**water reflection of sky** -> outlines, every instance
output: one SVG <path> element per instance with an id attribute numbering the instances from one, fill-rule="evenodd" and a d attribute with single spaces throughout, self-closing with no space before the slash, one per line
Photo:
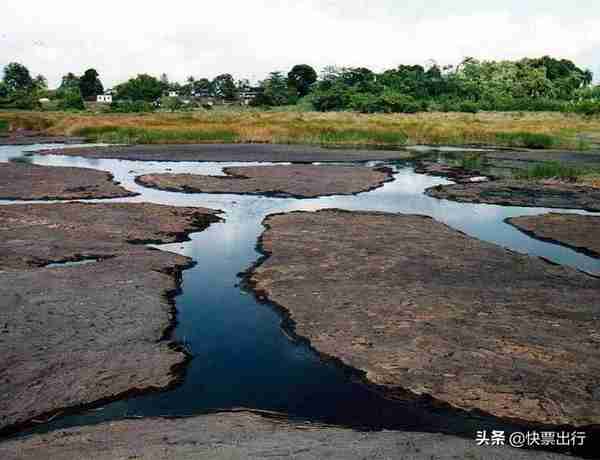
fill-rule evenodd
<path id="1" fill-rule="evenodd" d="M 452 183 L 447 180 L 415 173 L 410 166 L 396 166 L 395 180 L 373 191 L 352 196 L 337 196 L 303 200 L 221 194 L 185 194 L 155 190 L 140 186 L 133 181 L 137 175 L 152 173 L 184 173 L 222 175 L 224 166 L 267 165 L 271 163 L 152 162 L 105 159 L 92 159 L 54 155 L 42 156 L 29 153 L 31 161 L 36 164 L 52 166 L 71 166 L 109 171 L 126 188 L 141 194 L 136 197 L 114 200 L 91 200 L 96 201 L 151 202 L 181 206 L 204 206 L 223 210 L 225 219 L 231 224 L 252 220 L 262 220 L 267 214 L 297 210 L 313 211 L 326 208 L 340 208 L 352 210 L 369 210 L 428 215 L 470 235 L 522 253 L 544 257 L 555 262 L 575 267 L 585 271 L 600 273 L 600 262 L 565 247 L 533 239 L 503 221 L 509 217 L 541 214 L 553 211 L 590 214 L 582 211 L 572 210 L 555 210 L 543 208 L 511 207 L 492 205 L 460 203 L 432 198 L 422 194 L 425 189 L 435 185 Z M 41 148 L 37 146 L 0 146 L 0 161 L 7 161 Z M 240 237 L 240 225 L 227 225 L 222 228 L 224 241 L 230 242 Z M 44 148 L 60 148 L 64 145 L 45 145 Z M 10 204 L 1 200 L 0 204 Z"/>

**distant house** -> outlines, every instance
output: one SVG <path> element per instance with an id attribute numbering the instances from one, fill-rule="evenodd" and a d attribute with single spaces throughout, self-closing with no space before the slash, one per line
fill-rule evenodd
<path id="1" fill-rule="evenodd" d="M 179 93 L 176 91 L 172 91 L 172 90 L 168 92 L 168 97 L 179 97 Z"/>
<path id="2" fill-rule="evenodd" d="M 260 93 L 260 88 L 247 87 L 242 89 L 239 92 L 239 100 L 242 105 L 249 105 Z"/>
<path id="3" fill-rule="evenodd" d="M 101 103 L 105 103 L 109 104 L 113 102 L 113 94 L 112 90 L 109 90 L 104 93 L 105 94 L 97 95 L 96 100 L 96 102 Z"/>
<path id="4" fill-rule="evenodd" d="M 197 90 L 199 91 L 192 92 L 191 96 L 194 101 L 202 105 L 207 106 L 211 106 L 215 105 L 216 100 L 213 96 L 209 90 Z"/>

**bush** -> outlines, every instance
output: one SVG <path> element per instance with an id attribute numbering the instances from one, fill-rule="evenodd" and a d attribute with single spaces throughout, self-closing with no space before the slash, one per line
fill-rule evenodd
<path id="1" fill-rule="evenodd" d="M 355 93 L 350 98 L 350 108 L 359 112 L 364 113 L 374 113 L 383 111 L 381 103 L 380 97 L 371 94 Z"/>
<path id="2" fill-rule="evenodd" d="M 479 106 L 475 102 L 469 101 L 463 101 L 458 104 L 457 109 L 458 112 L 471 113 L 477 113 L 479 110 Z"/>
<path id="3" fill-rule="evenodd" d="M 382 111 L 390 113 L 416 113 L 427 109 L 426 103 L 417 101 L 411 96 L 393 92 L 385 92 L 380 98 L 381 100 L 380 104 L 383 109 Z"/>
<path id="4" fill-rule="evenodd" d="M 312 103 L 315 109 L 319 111 L 329 111 L 342 110 L 348 108 L 350 105 L 351 97 L 352 93 L 346 88 L 339 85 L 333 85 L 330 89 L 324 90 L 320 90 L 314 93 L 312 100 Z"/>
<path id="5" fill-rule="evenodd" d="M 69 91 L 64 93 L 64 95 L 59 101 L 56 107 L 60 110 L 84 110 L 85 108 L 84 102 L 80 92 L 78 91 Z"/>
<path id="6" fill-rule="evenodd" d="M 557 143 L 557 139 L 549 135 L 540 133 L 518 132 L 500 132 L 496 134 L 496 138 L 499 144 L 517 147 L 523 147 L 535 149 L 543 149 L 550 148 Z"/>
<path id="7" fill-rule="evenodd" d="M 591 116 L 600 114 L 600 102 L 591 100 L 584 100 L 572 104 L 568 107 L 568 111 L 584 115 Z"/>
<path id="8" fill-rule="evenodd" d="M 7 133 L 9 129 L 9 125 L 8 121 L 4 120 L 0 120 L 0 134 L 2 134 Z"/>

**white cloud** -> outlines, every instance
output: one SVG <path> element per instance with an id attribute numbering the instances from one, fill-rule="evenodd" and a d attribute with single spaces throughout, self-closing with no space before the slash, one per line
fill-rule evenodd
<path id="1" fill-rule="evenodd" d="M 76 8 L 66 0 L 41 3 L 33 0 L 8 1 L 0 7 L 0 66 L 12 61 L 24 62 L 34 73 L 44 73 L 56 85 L 63 74 L 70 71 L 79 73 L 91 66 L 97 68 L 106 84 L 111 85 L 140 72 L 159 74 L 166 71 L 172 79 L 183 80 L 189 75 L 213 77 L 219 73 L 229 72 L 238 77 L 262 78 L 271 70 L 286 70 L 296 63 L 305 62 L 320 68 L 329 64 L 367 66 L 378 70 L 402 63 L 425 63 L 430 57 L 441 63 L 455 63 L 465 56 L 487 59 L 514 58 L 547 54 L 573 59 L 579 64 L 600 72 L 600 8 L 591 2 L 586 10 L 546 1 L 544 9 L 527 8 L 515 0 L 487 2 L 484 7 L 470 0 L 457 0 L 450 8 L 440 1 L 410 0 L 401 4 L 391 1 L 338 0 L 322 1 L 318 0 L 237 2 L 226 0 L 218 2 L 143 2 L 106 0 L 93 11 L 89 8 Z"/>

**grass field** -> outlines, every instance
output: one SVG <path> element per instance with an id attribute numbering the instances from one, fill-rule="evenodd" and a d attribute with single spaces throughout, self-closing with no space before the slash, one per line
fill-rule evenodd
<path id="1" fill-rule="evenodd" d="M 0 120 L 10 121 L 13 126 L 42 131 L 47 134 L 83 136 L 93 141 L 127 143 L 165 143 L 236 142 L 318 144 L 392 145 L 418 144 L 439 145 L 497 145 L 514 147 L 588 149 L 597 143 L 588 140 L 598 139 L 600 132 L 600 117 L 586 117 L 572 114 L 550 113 L 488 113 L 468 114 L 446 113 L 392 114 L 366 115 L 346 112 L 326 113 L 218 109 L 210 111 L 144 114 L 101 114 L 46 112 L 0 112 Z"/>

